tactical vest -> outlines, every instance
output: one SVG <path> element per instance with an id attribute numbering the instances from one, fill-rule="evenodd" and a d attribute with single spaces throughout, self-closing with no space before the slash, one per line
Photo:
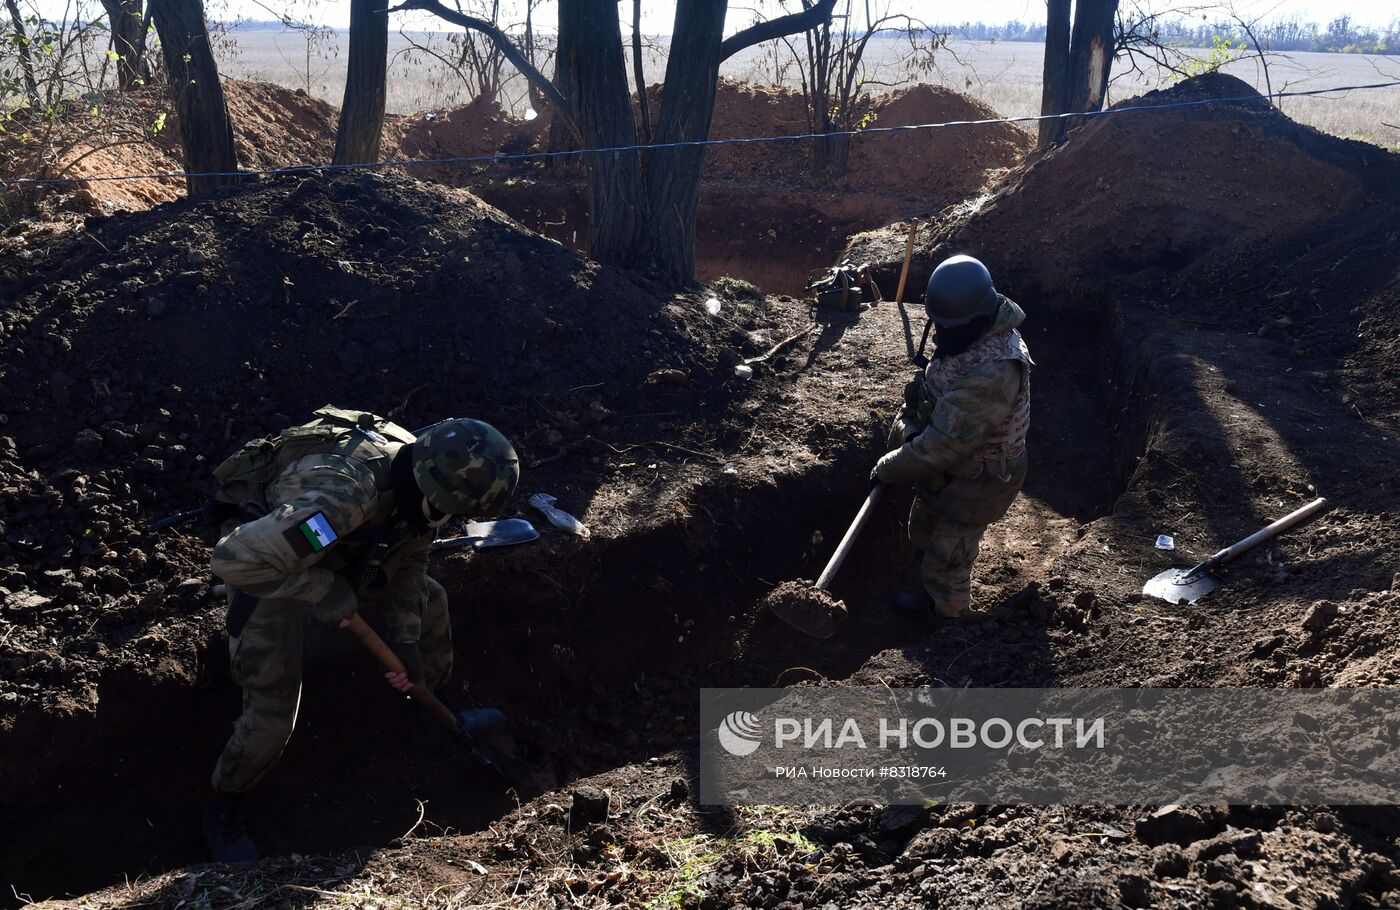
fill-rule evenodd
<path id="1" fill-rule="evenodd" d="M 1002 360 L 1017 360 L 1023 364 L 1020 387 L 1010 413 L 1002 425 L 987 439 L 972 461 L 969 474 L 959 469 L 951 472 L 960 476 L 975 477 L 985 469 L 995 478 L 1004 481 L 1010 478 L 1008 464 L 1025 453 L 1030 414 L 1030 368 L 1034 363 L 1019 331 L 1013 329 L 984 337 L 960 354 L 945 358 L 934 358 L 925 371 L 922 400 L 918 409 L 921 425 L 928 426 L 937 402 L 961 376 L 982 365 Z"/>
<path id="2" fill-rule="evenodd" d="M 217 499 L 237 505 L 249 514 L 265 515 L 272 509 L 265 497 L 266 487 L 292 463 L 305 456 L 315 454 L 334 454 L 381 462 L 385 468 L 375 473 L 380 489 L 386 489 L 388 482 L 388 448 L 395 443 L 411 443 L 416 439 L 411 432 L 385 419 L 369 413 L 340 409 L 327 405 L 314 412 L 315 419 L 307 424 L 287 429 L 273 436 L 251 440 L 215 468 L 213 473 L 220 486 Z"/>

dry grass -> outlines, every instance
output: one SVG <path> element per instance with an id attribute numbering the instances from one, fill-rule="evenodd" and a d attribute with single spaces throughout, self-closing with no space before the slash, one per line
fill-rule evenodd
<path id="1" fill-rule="evenodd" d="M 941 59 L 941 72 L 923 80 L 940 83 L 974 96 L 1008 117 L 1038 114 L 1043 46 L 1038 44 L 955 41 Z M 219 62 L 225 75 L 271 82 L 299 89 L 339 105 L 345 72 L 345 34 L 337 33 L 324 42 L 308 62 L 305 36 L 294 32 L 256 31 L 234 33 L 234 44 Z M 1285 100 L 1283 110 L 1294 119 L 1335 135 L 1366 140 L 1390 147 L 1400 147 L 1400 130 L 1384 123 L 1400 123 L 1400 87 L 1384 90 Z M 401 113 L 455 106 L 471 100 L 463 84 L 447 65 L 411 47 L 405 36 L 391 35 L 388 110 Z M 1394 58 L 1362 55 L 1298 53 L 1272 59 L 1270 72 L 1274 90 L 1304 90 L 1400 79 L 1400 62 Z M 756 49 L 726 61 L 724 76 L 758 82 L 773 82 L 773 68 Z M 1117 101 L 1172 82 L 1170 72 L 1124 73 L 1113 84 L 1110 97 Z M 1239 60 L 1225 70 L 1264 90 L 1264 74 L 1255 60 Z M 515 78 L 504 88 L 504 101 L 520 115 L 527 105 L 522 79 Z M 662 49 L 654 47 L 648 51 L 647 77 L 659 79 L 665 66 Z M 876 62 L 894 52 L 890 44 L 876 41 L 870 59 Z M 796 85 L 794 71 L 785 82 Z M 422 34 L 414 40 L 433 44 Z M 441 37 L 433 47 L 444 48 Z"/>

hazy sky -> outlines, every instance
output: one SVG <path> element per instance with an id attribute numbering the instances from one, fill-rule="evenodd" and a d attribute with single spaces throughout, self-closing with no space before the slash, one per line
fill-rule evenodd
<path id="1" fill-rule="evenodd" d="M 1245 15 L 1267 19 L 1297 16 L 1322 23 L 1341 14 L 1349 14 L 1360 23 L 1382 25 L 1400 17 L 1400 4 L 1392 0 L 1233 0 L 1235 8 Z M 933 23 L 957 23 L 972 18 L 994 24 L 1014 19 L 1029 21 L 1044 19 L 1044 0 L 980 0 L 975 4 L 955 3 L 948 0 L 874 0 L 877 8 L 890 7 Z M 273 10 L 285 10 L 295 18 L 343 28 L 348 20 L 348 0 L 204 0 L 213 18 L 274 19 Z M 671 31 L 675 3 L 662 0 L 643 0 L 643 28 L 647 34 L 665 34 Z M 778 0 L 732 0 L 727 22 L 731 32 L 753 22 L 755 7 L 771 14 L 778 9 Z M 27 0 L 39 6 L 46 15 L 58 18 L 73 0 Z M 553 4 L 547 1 L 535 15 L 548 31 L 554 17 Z M 1147 0 L 1163 6 L 1205 6 L 1210 0 Z M 631 3 L 622 3 L 625 32 L 630 24 Z M 503 9 L 524 9 L 521 0 L 503 0 Z M 396 14 L 395 24 L 401 26 L 408 18 L 408 14 Z M 471 0 L 462 0 L 464 8 L 485 5 Z M 796 7 L 796 0 L 789 0 L 790 7 Z"/>
<path id="2" fill-rule="evenodd" d="M 875 7 L 888 6 L 930 22 L 953 23 L 969 20 L 992 23 L 1010 20 L 1041 20 L 1045 15 L 1045 0 L 981 0 L 973 5 L 945 0 L 876 0 Z M 1340 14 L 1351 14 L 1358 22 L 1380 25 L 1400 17 L 1400 4 L 1392 0 L 1234 0 L 1235 7 L 1245 14 L 1267 18 L 1299 16 L 1323 23 Z M 644 31 L 653 34 L 670 33 L 674 14 L 674 2 L 643 0 Z M 778 7 L 777 0 L 731 0 L 727 21 L 730 32 L 751 23 L 755 7 L 772 14 Z M 327 24 L 344 26 L 348 15 L 348 2 L 320 2 L 320 18 Z M 266 16 L 266 12 L 251 0 L 224 0 L 251 17 Z M 1159 3 L 1164 6 L 1205 5 L 1210 0 L 1173 0 Z M 553 19 L 553 4 L 547 2 L 539 13 L 547 23 Z M 621 3 L 625 30 L 630 23 L 631 3 Z M 506 0 L 503 7 L 523 5 Z M 262 0 L 269 6 L 276 6 L 277 0 Z M 790 9 L 799 5 L 790 0 Z M 463 0 L 464 8 L 473 4 Z"/>

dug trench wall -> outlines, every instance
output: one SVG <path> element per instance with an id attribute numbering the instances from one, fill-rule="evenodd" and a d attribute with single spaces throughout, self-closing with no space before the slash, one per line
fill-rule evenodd
<path id="1" fill-rule="evenodd" d="M 404 178 L 287 178 L 146 212 L 90 220 L 80 238 L 4 262 L 4 388 L 1 666 L 5 815 L 33 821 L 4 831 L 3 855 L 16 858 L 25 893 L 76 892 L 126 874 L 198 861 L 197 819 L 209 765 L 237 709 L 222 650 L 223 603 L 209 592 L 207 534 L 193 527 L 154 534 L 145 525 L 208 495 L 208 470 L 243 439 L 278 430 L 326 401 L 391 414 L 410 427 L 463 412 L 490 420 L 510 433 L 525 462 L 525 492 L 549 491 L 595 529 L 588 544 L 555 534 L 525 550 L 441 561 L 439 570 L 457 605 L 459 674 L 448 699 L 497 702 L 521 720 L 516 732 L 532 764 L 559 781 L 656 749 L 682 735 L 684 675 L 730 657 L 766 576 L 791 573 L 840 528 L 823 495 L 862 475 L 895 375 L 891 363 L 862 351 L 875 327 L 853 315 L 809 327 L 805 305 L 766 297 L 744 282 L 718 282 L 721 315 L 708 316 L 701 294 L 664 295 L 519 227 L 472 196 Z M 476 828 L 505 809 L 502 794 L 415 747 L 410 715 L 379 691 L 372 668 L 332 635 L 312 644 L 343 667 L 308 676 L 305 724 L 265 796 L 274 851 L 384 842 L 426 792 L 453 827 Z M 624 716 L 604 711 L 642 679 L 663 679 Z M 788 346 L 743 382 L 732 367 L 787 340 Z M 783 541 L 780 561 L 762 541 Z"/>

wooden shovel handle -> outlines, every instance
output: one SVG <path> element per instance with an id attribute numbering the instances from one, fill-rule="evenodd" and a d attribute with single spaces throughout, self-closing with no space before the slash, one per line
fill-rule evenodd
<path id="1" fill-rule="evenodd" d="M 895 298 L 895 303 L 902 303 L 907 280 L 911 265 L 915 240 L 918 230 L 918 223 L 916 219 L 911 225 L 907 241 L 905 255 Z"/>
<path id="2" fill-rule="evenodd" d="M 346 622 L 345 628 L 354 635 L 365 648 L 371 652 L 386 670 L 392 673 L 407 673 L 404 664 L 393 651 L 371 627 L 357 614 L 353 614 Z M 421 684 L 414 684 L 408 694 L 422 705 L 445 727 L 462 736 L 461 728 L 455 715 L 431 691 Z"/>
<path id="3" fill-rule="evenodd" d="M 884 488 L 883 484 L 872 487 L 865 501 L 843 537 L 836 550 L 814 586 L 818 589 L 825 591 L 852 548 L 857 537 L 869 518 Z"/>
<path id="4" fill-rule="evenodd" d="M 1294 511 L 1212 556 L 1208 563 L 1212 567 L 1234 558 L 1263 542 L 1288 530 L 1312 518 L 1327 507 L 1327 499 L 1320 498 Z"/>

